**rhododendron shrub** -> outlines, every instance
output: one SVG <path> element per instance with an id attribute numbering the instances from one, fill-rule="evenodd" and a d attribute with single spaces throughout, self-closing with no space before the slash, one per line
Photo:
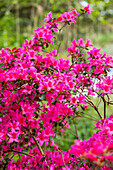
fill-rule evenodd
<path id="1" fill-rule="evenodd" d="M 58 59 L 58 49 L 53 49 L 49 51 L 50 47 L 54 47 L 56 36 L 65 26 L 75 23 L 79 16 L 86 13 L 90 14 L 91 12 L 88 5 L 79 14 L 74 8 L 71 12 L 66 12 L 57 18 L 52 18 L 52 12 L 48 13 L 45 19 L 46 22 L 44 27 L 38 28 L 34 31 L 34 37 L 30 40 L 26 40 L 20 49 L 15 47 L 11 50 L 9 48 L 0 50 L 0 116 L 0 163 L 1 169 L 13 170 L 17 169 L 18 170 L 23 169 L 28 170 L 33 169 L 44 170 L 48 169 L 53 170 L 63 170 L 80 169 L 78 170 L 98 169 L 105 170 L 112 169 L 113 165 L 113 115 L 106 119 L 106 109 L 107 105 L 113 104 L 109 97 L 113 92 L 113 77 L 108 76 L 108 73 L 113 66 L 113 58 L 105 53 L 101 54 L 100 49 L 95 48 L 89 39 L 84 40 L 81 38 L 78 40 L 73 39 L 71 46 L 68 49 L 68 56 L 72 60 L 62 58 Z M 79 139 L 75 141 L 68 151 L 64 151 L 53 141 L 58 130 L 64 133 L 66 128 L 70 128 L 70 123 L 77 117 L 87 117 L 87 110 L 89 106 L 97 113 L 98 117 L 94 117 L 91 113 L 89 118 L 95 120 L 98 132 L 93 134 L 92 138 L 82 141 Z M 95 104 L 92 99 L 93 96 L 101 99 L 104 105 L 103 113 L 101 113 Z M 59 29 L 59 22 L 63 22 L 63 26 Z"/>

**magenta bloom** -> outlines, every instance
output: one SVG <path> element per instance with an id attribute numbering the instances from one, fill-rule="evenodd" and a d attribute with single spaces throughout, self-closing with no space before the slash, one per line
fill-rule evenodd
<path id="1" fill-rule="evenodd" d="M 9 143 L 11 143 L 15 141 L 15 142 L 19 142 L 18 138 L 19 134 L 19 132 L 17 132 L 13 129 L 12 128 L 12 132 L 8 133 L 8 135 L 10 138 L 8 142 Z"/>
<path id="2" fill-rule="evenodd" d="M 87 11 L 89 15 L 90 13 L 91 15 L 91 12 L 89 4 L 85 7 L 84 6 L 84 11 Z"/>

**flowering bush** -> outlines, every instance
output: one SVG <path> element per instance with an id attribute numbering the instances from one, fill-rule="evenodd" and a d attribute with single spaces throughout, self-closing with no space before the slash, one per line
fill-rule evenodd
<path id="1" fill-rule="evenodd" d="M 15 47 L 11 50 L 8 47 L 7 50 L 2 49 L 0 52 L 0 109 L 1 118 L 0 119 L 0 164 L 2 169 L 13 170 L 19 170 L 23 169 L 28 170 L 32 169 L 45 170 L 66 170 L 77 169 L 82 170 L 95 169 L 108 170 L 113 168 L 113 156 L 112 152 L 113 148 L 113 115 L 106 119 L 106 105 L 113 104 L 110 100 L 109 95 L 113 93 L 113 77 L 108 76 L 108 73 L 113 66 L 113 58 L 105 53 L 101 55 L 100 50 L 94 47 L 89 39 L 85 41 L 81 38 L 77 41 L 73 38 L 72 45 L 68 48 L 68 52 L 71 59 L 71 63 L 68 59 L 57 59 L 59 47 L 49 52 L 49 46 L 54 47 L 54 40 L 56 35 L 67 25 L 71 23 L 75 23 L 79 16 L 86 13 L 90 14 L 89 5 L 78 13 L 74 8 L 71 12 L 66 12 L 57 18 L 52 18 L 52 12 L 47 13 L 45 26 L 35 30 L 32 40 L 26 40 L 20 49 Z M 80 139 L 76 140 L 68 151 L 62 151 L 53 139 L 58 129 L 63 133 L 66 128 L 70 128 L 70 123 L 77 117 L 87 117 L 87 110 L 90 105 L 96 112 L 100 119 L 100 121 L 91 115 L 89 115 L 91 119 L 97 121 L 96 126 L 98 132 L 93 134 L 92 138 L 82 142 Z M 100 113 L 98 108 L 92 100 L 92 96 L 97 96 L 104 102 L 104 109 L 103 114 Z M 63 22 L 62 28 L 59 28 L 59 22 Z M 88 58 L 86 59 L 84 51 L 87 51 Z"/>

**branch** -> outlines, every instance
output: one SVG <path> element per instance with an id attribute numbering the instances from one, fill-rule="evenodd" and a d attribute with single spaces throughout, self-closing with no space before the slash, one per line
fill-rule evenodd
<path id="1" fill-rule="evenodd" d="M 59 29 L 59 32 L 60 42 L 57 49 L 57 53 L 58 55 L 59 51 L 61 44 L 61 34 L 60 34 L 62 29 L 68 24 L 69 24 L 68 20 L 67 22 L 65 22 L 63 26 Z"/>
<path id="2" fill-rule="evenodd" d="M 113 102 L 106 102 L 109 104 L 113 105 Z"/>
<path id="3" fill-rule="evenodd" d="M 36 65 L 39 67 L 47 68 L 53 71 L 58 71 L 56 69 L 49 67 L 48 67 L 41 65 Z"/>
<path id="4" fill-rule="evenodd" d="M 79 138 L 77 128 L 75 124 L 74 125 L 75 130 L 77 138 L 78 140 Z"/>
<path id="5" fill-rule="evenodd" d="M 76 89 L 78 93 L 79 93 L 83 96 L 85 96 L 85 99 L 90 103 L 91 103 L 92 106 L 98 114 L 101 119 L 102 119 L 102 116 L 99 111 L 95 104 L 89 99 L 87 98 L 89 97 L 87 97 L 81 93 L 81 92 Z"/>
<path id="6" fill-rule="evenodd" d="M 96 122 L 98 121 L 92 118 L 89 118 L 85 116 L 78 116 L 81 117 L 86 118 L 90 120 L 96 121 Z"/>
<path id="7" fill-rule="evenodd" d="M 73 132 L 69 131 L 69 133 L 70 133 L 78 139 L 79 139 Z"/>
<path id="8" fill-rule="evenodd" d="M 91 117 L 92 119 L 93 120 L 98 122 L 100 120 L 97 119 L 93 116 L 86 113 L 82 111 L 81 113 L 82 113 Z"/>
<path id="9" fill-rule="evenodd" d="M 45 160 L 46 163 L 48 164 L 46 158 L 46 157 L 41 147 L 38 142 L 32 134 L 31 132 L 31 135 L 35 142 L 38 147 L 39 150 L 41 154 Z M 48 169 L 50 170 L 49 166 L 47 165 Z"/>
<path id="10" fill-rule="evenodd" d="M 26 155 L 30 157 L 34 157 L 34 156 L 29 154 L 22 151 L 14 150 L 12 148 L 11 152 L 15 152 L 20 153 Z"/>
<path id="11" fill-rule="evenodd" d="M 106 104 L 109 104 L 109 96 L 107 94 L 108 100 L 107 102 L 104 97 L 104 96 L 101 95 L 101 99 L 103 100 L 104 104 L 104 118 L 106 118 Z M 99 95 L 98 92 L 97 94 Z"/>
<path id="12" fill-rule="evenodd" d="M 68 23 L 69 22 L 65 22 L 63 26 L 59 29 L 59 33 Z"/>
<path id="13" fill-rule="evenodd" d="M 45 157 L 44 153 L 41 147 L 33 135 L 32 136 L 35 142 L 39 149 L 42 156 Z"/>
<path id="14" fill-rule="evenodd" d="M 104 97 L 102 96 L 101 96 L 104 103 L 104 120 L 106 117 L 106 101 Z"/>
<path id="15" fill-rule="evenodd" d="M 56 147 L 57 150 L 61 153 L 64 165 L 66 170 L 67 170 L 67 169 L 64 159 L 63 153 Z"/>

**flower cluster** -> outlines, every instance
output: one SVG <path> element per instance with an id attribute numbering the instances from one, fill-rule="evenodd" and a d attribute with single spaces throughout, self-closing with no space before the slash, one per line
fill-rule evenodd
<path id="1" fill-rule="evenodd" d="M 80 160 L 85 159 L 85 160 L 89 160 L 90 164 L 90 167 L 97 168 L 98 170 L 98 168 L 102 169 L 111 170 L 113 166 L 113 116 L 112 114 L 109 118 L 105 119 L 101 119 L 101 121 L 97 123 L 95 129 L 98 129 L 98 132 L 93 134 L 92 138 L 89 139 L 83 142 L 80 140 L 75 140 L 75 141 L 74 145 L 72 145 L 70 150 L 69 153 L 74 155 L 80 159 Z M 85 170 L 86 167 L 84 166 L 83 170 Z M 88 169 L 89 169 L 88 165 L 87 168 Z"/>
<path id="2" fill-rule="evenodd" d="M 103 115 L 99 112 L 98 108 L 90 98 L 97 95 L 104 101 L 104 118 L 106 118 L 106 104 L 113 104 L 110 100 L 105 98 L 105 95 L 112 94 L 113 84 L 113 76 L 112 78 L 107 75 L 110 70 L 113 66 L 113 61 L 112 57 L 106 54 L 101 54 L 99 49 L 94 48 L 90 49 L 93 46 L 87 38 L 85 42 L 81 37 L 77 42 L 74 38 L 72 42 L 72 46 L 68 48 L 68 50 L 71 61 L 67 59 L 57 59 L 58 53 L 57 49 L 48 50 L 48 47 L 54 45 L 54 32 L 60 32 L 62 28 L 68 24 L 76 22 L 77 17 L 79 14 L 74 8 L 71 12 L 66 12 L 57 18 L 52 18 L 52 14 L 50 11 L 45 19 L 46 22 L 44 27 L 38 28 L 34 31 L 34 36 L 30 41 L 26 40 L 20 49 L 15 47 L 11 50 L 8 47 L 7 50 L 3 49 L 0 52 L 0 115 L 1 113 L 0 120 L 0 164 L 3 169 L 11 170 L 14 169 L 35 169 L 44 170 L 48 169 L 53 170 L 70 170 L 78 167 L 79 170 L 90 169 L 91 166 L 95 168 L 97 167 L 103 169 L 110 168 L 112 159 L 112 132 L 113 116 L 107 119 L 102 119 Z M 77 117 L 85 116 L 89 105 L 97 112 L 98 116 L 101 120 L 96 126 L 100 131 L 91 138 L 83 142 L 80 139 L 75 142 L 68 151 L 61 150 L 57 144 L 55 144 L 54 139 L 57 131 L 64 132 L 66 128 L 70 128 L 70 123 Z M 83 9 L 83 14 L 87 12 L 90 13 L 89 6 Z M 59 30 L 58 25 L 59 21 L 64 23 L 63 27 Z M 86 60 L 85 56 L 85 50 L 88 56 Z M 98 119 L 93 117 L 94 121 Z"/>

